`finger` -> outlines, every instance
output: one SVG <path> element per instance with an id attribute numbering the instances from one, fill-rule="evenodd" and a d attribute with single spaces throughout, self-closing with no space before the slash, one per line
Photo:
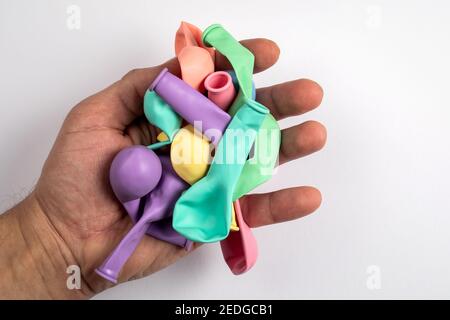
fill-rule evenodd
<path id="1" fill-rule="evenodd" d="M 180 75 L 180 67 L 177 59 L 174 58 L 159 66 L 148 68 L 136 69 L 127 73 L 123 78 L 101 92 L 89 98 L 77 106 L 75 112 L 72 112 L 72 118 L 76 118 L 77 125 L 84 127 L 105 127 L 123 130 L 137 118 L 143 115 L 142 101 L 145 93 L 152 82 L 163 68 L 167 67 L 172 74 Z M 279 49 L 275 43 L 266 39 L 254 39 L 241 42 L 250 49 L 255 55 L 255 73 L 268 68 L 275 63 L 279 55 Z M 227 59 L 217 53 L 217 66 L 226 68 Z"/>
<path id="2" fill-rule="evenodd" d="M 325 127 L 321 123 L 314 121 L 308 121 L 301 124 L 282 130 L 281 135 L 282 135 L 279 159 L 279 163 L 282 164 L 313 153 L 318 151 L 324 147 L 327 137 L 327 132 Z"/>
<path id="3" fill-rule="evenodd" d="M 111 111 L 115 110 L 116 123 L 124 128 L 137 118 L 143 115 L 143 100 L 145 93 L 153 81 L 164 68 L 168 68 L 171 73 L 178 75 L 180 72 L 180 68 L 177 59 L 174 58 L 159 66 L 147 68 L 135 69 L 129 72 L 120 80 L 106 90 L 110 91 L 111 96 L 115 97 L 116 105 L 110 106 Z"/>
<path id="4" fill-rule="evenodd" d="M 155 126 L 151 125 L 145 117 L 139 117 L 132 122 L 129 126 L 127 126 L 123 133 L 130 138 L 133 145 L 149 145 L 157 142 L 157 136 L 160 134 L 161 130 Z"/>
<path id="5" fill-rule="evenodd" d="M 244 219 L 250 227 L 257 227 L 291 220 L 299 218 L 314 212 L 320 205 L 322 200 L 320 191 L 315 188 L 304 186 L 285 189 L 269 193 L 247 195 L 240 200 Z"/>
<path id="6" fill-rule="evenodd" d="M 125 264 L 119 276 L 120 282 L 123 282 L 144 277 L 165 268 L 187 255 L 201 246 L 201 243 L 193 243 L 189 250 L 178 246 L 155 238 L 151 236 L 144 236 L 135 251 Z"/>
<path id="7" fill-rule="evenodd" d="M 123 119 L 122 126 L 130 124 L 135 118 L 143 114 L 142 101 L 145 92 L 155 78 L 164 67 L 169 68 L 169 71 L 177 75 L 180 75 L 180 67 L 177 59 L 174 58 L 160 66 L 151 68 L 137 69 L 133 70 L 123 77 L 120 81 L 113 85 L 115 93 L 119 98 L 119 102 L 126 107 L 118 119 Z M 272 66 L 278 59 L 280 51 L 275 42 L 267 39 L 248 39 L 240 42 L 253 53 L 255 57 L 255 63 L 254 68 L 255 72 L 260 72 Z M 228 61 L 223 55 L 216 51 L 216 68 L 219 70 L 232 69 Z"/>
<path id="8" fill-rule="evenodd" d="M 278 120 L 291 116 L 299 115 L 312 110 L 319 106 L 323 97 L 323 90 L 317 83 L 311 80 L 301 79 L 275 85 L 270 87 L 261 88 L 257 90 L 256 99 L 258 101 L 270 109 L 275 118 Z"/>
<path id="9" fill-rule="evenodd" d="M 174 58 L 159 66 L 139 69 L 135 69 L 129 72 L 120 80 L 98 93 L 90 97 L 83 101 L 72 110 L 69 116 L 69 127 L 79 127 L 76 129 L 102 127 L 123 130 L 137 118 L 143 115 L 143 99 L 145 92 L 156 77 L 166 66 L 173 74 L 180 74 L 178 61 Z"/>
<path id="10" fill-rule="evenodd" d="M 163 68 L 167 67 L 172 74 L 180 75 L 180 67 L 177 58 L 174 58 L 157 67 L 138 69 L 133 70 L 123 77 L 120 81 L 115 84 L 116 94 L 120 96 L 120 100 L 131 112 L 125 122 L 129 123 L 138 116 L 143 114 L 142 105 L 142 99 L 147 89 L 155 78 Z M 251 51 L 255 57 L 255 64 L 254 68 L 255 72 L 260 72 L 272 66 L 278 59 L 280 51 L 275 42 L 267 39 L 248 39 L 240 42 Z M 216 51 L 216 69 L 230 69 L 231 67 L 227 59 L 222 55 Z"/>
<path id="11" fill-rule="evenodd" d="M 180 67 L 177 58 L 173 58 L 158 66 L 146 68 L 135 69 L 127 73 L 121 80 L 117 82 L 119 85 L 123 85 L 123 89 L 131 89 L 127 85 L 132 87 L 134 89 L 134 93 L 136 93 L 135 98 L 142 99 L 146 91 L 156 77 L 164 68 L 168 68 L 169 72 L 170 72 L 176 75 L 180 75 Z"/>
<path id="12" fill-rule="evenodd" d="M 185 249 L 164 241 L 159 240 L 150 236 L 144 236 L 135 250 L 122 269 L 119 276 L 119 282 L 123 282 L 144 277 L 149 275 L 162 269 L 173 263 L 177 260 L 190 253 Z"/>
<path id="13" fill-rule="evenodd" d="M 276 63 L 278 59 L 280 54 L 280 50 L 276 43 L 268 39 L 261 38 L 257 39 L 250 39 L 241 41 L 239 42 L 253 53 L 255 57 L 254 68 L 254 73 L 261 72 L 269 68 Z M 216 50 L 215 62 L 217 70 L 231 70 L 232 68 L 227 58 L 217 51 Z"/>

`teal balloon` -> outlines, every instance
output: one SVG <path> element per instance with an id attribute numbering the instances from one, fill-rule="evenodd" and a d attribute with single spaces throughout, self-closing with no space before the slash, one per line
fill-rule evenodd
<path id="1" fill-rule="evenodd" d="M 203 35 L 203 40 L 205 44 L 214 46 L 220 53 L 227 57 L 233 67 L 233 71 L 229 72 L 233 80 L 233 84 L 239 88 L 238 93 L 228 112 L 232 117 L 244 105 L 246 100 L 250 98 L 254 100 L 256 95 L 255 86 L 252 79 L 253 69 L 253 55 L 247 50 L 224 29 L 221 25 L 216 24 L 207 28 Z M 268 113 L 255 140 L 254 157 L 248 160 L 242 171 L 241 176 L 237 184 L 233 201 L 244 195 L 271 178 L 273 170 L 277 162 L 281 141 L 281 134 L 279 126 L 277 122 L 271 114 Z"/>
<path id="2" fill-rule="evenodd" d="M 259 130 L 255 140 L 253 157 L 247 161 L 242 171 L 240 178 L 237 183 L 233 198 L 233 202 L 251 191 L 271 178 L 278 159 L 279 151 L 281 143 L 281 133 L 277 122 L 271 114 L 267 114 Z M 243 104 L 246 99 L 242 91 L 239 91 L 239 82 L 234 71 L 228 71 L 231 76 L 235 89 L 239 92 L 228 112 L 233 116 Z M 256 96 L 255 84 L 253 82 L 252 95 L 253 100 Z"/>
<path id="3" fill-rule="evenodd" d="M 268 114 L 265 118 L 256 136 L 253 155 L 245 164 L 240 177 L 236 185 L 233 197 L 233 202 L 251 191 L 271 178 L 273 174 L 273 170 L 276 165 L 278 158 L 279 150 L 281 142 L 281 133 L 278 124 L 271 114 Z"/>
<path id="4" fill-rule="evenodd" d="M 269 179 L 277 160 L 281 141 L 280 129 L 276 121 L 265 106 L 255 101 L 255 87 L 252 79 L 254 60 L 253 54 L 236 40 L 221 25 L 212 25 L 203 34 L 203 41 L 206 45 L 213 46 L 229 60 L 233 68 L 232 74 L 234 85 L 239 88 L 237 96 L 229 110 L 232 119 L 217 147 L 216 153 L 206 176 L 194 184 L 180 197 L 175 206 L 173 216 L 173 226 L 175 230 L 190 240 L 197 242 L 213 242 L 222 240 L 228 236 L 231 223 L 231 210 L 232 202 L 255 188 Z M 245 131 L 249 129 L 254 132 L 250 138 L 246 137 L 234 141 L 234 132 L 240 130 Z M 231 163 L 219 161 L 233 156 L 236 154 L 240 156 Z M 249 159 L 248 155 L 254 144 L 254 153 Z"/>
<path id="5" fill-rule="evenodd" d="M 147 90 L 144 96 L 144 113 L 148 121 L 152 124 L 159 128 L 165 133 L 169 140 L 165 141 L 157 142 L 147 147 L 154 150 L 169 144 L 173 141 L 174 136 L 181 126 L 182 118 L 158 95 L 155 91 L 151 91 Z"/>
<path id="6" fill-rule="evenodd" d="M 233 117 L 217 147 L 216 153 L 206 176 L 201 179 L 192 186 L 180 197 L 175 206 L 173 217 L 173 227 L 178 233 L 195 242 L 213 242 L 222 240 L 228 236 L 230 230 L 233 194 L 258 131 L 268 112 L 267 108 L 253 100 L 247 100 Z"/>

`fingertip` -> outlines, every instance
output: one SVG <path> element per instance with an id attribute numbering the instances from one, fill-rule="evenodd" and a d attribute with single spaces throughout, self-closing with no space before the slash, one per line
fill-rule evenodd
<path id="1" fill-rule="evenodd" d="M 255 39 L 249 39 L 240 41 L 240 43 L 250 51 L 251 51 L 255 58 L 254 65 L 254 73 L 261 72 L 269 68 L 276 63 L 279 57 L 280 53 L 280 49 L 277 44 L 273 41 L 268 39 L 262 38 L 257 38 Z M 229 61 L 220 53 L 216 51 L 216 68 L 219 70 L 227 70 L 232 68 Z"/>
<path id="2" fill-rule="evenodd" d="M 176 58 L 172 58 L 164 63 L 156 67 L 157 73 L 158 74 L 165 68 L 166 68 L 173 74 L 177 75 L 177 76 L 181 75 L 181 70 L 179 60 L 175 57 Z"/>
<path id="3" fill-rule="evenodd" d="M 263 38 L 259 38 L 255 39 L 245 40 L 241 42 L 245 46 L 254 54 L 255 58 L 254 72 L 256 73 L 261 72 L 269 68 L 275 64 L 278 60 L 280 55 L 280 49 L 278 45 L 273 41 L 269 39 Z"/>
<path id="4" fill-rule="evenodd" d="M 312 107 L 315 108 L 319 106 L 322 102 L 324 94 L 323 88 L 316 82 L 308 79 L 309 84 L 310 88 L 309 95 L 310 95 L 311 103 Z"/>
<path id="5" fill-rule="evenodd" d="M 309 214 L 313 213 L 321 206 L 322 202 L 322 194 L 320 190 L 312 186 L 308 186 L 304 187 L 304 196 L 309 199 L 304 203 L 305 209 Z"/>
<path id="6" fill-rule="evenodd" d="M 301 112 L 304 112 L 312 110 L 316 108 L 321 104 L 323 97 L 323 90 L 321 86 L 316 82 L 312 80 L 306 79 L 300 79 L 293 82 L 292 94 L 294 95 L 293 100 L 296 102 L 295 105 L 302 109 Z"/>
<path id="7" fill-rule="evenodd" d="M 319 151 L 325 146 L 327 138 L 327 131 L 324 125 L 316 121 L 310 120 L 298 125 L 282 130 L 282 143 L 280 151 L 280 159 L 279 163 L 282 164 L 313 153 Z"/>
<path id="8" fill-rule="evenodd" d="M 255 44 L 257 45 L 255 49 L 255 71 L 258 72 L 263 71 L 269 68 L 275 64 L 278 60 L 280 55 L 280 49 L 277 44 L 273 41 L 269 39 L 262 38 L 260 39 L 256 39 Z"/>
<path id="9" fill-rule="evenodd" d="M 310 214 L 317 210 L 321 206 L 322 197 L 320 192 L 317 188 L 309 186 L 300 186 L 293 189 L 295 196 L 291 195 L 293 200 L 292 204 L 291 202 L 292 210 L 290 220 L 296 219 Z"/>
<path id="10" fill-rule="evenodd" d="M 307 132 L 307 136 L 311 137 L 311 142 L 310 140 L 309 147 L 311 152 L 316 152 L 320 150 L 325 146 L 327 139 L 327 130 L 325 126 L 321 123 L 317 121 L 312 120 L 304 122 L 303 124 Z"/>

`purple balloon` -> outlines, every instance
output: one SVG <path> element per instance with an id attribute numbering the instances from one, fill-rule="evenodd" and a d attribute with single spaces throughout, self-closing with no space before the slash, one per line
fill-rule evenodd
<path id="1" fill-rule="evenodd" d="M 167 221 L 150 230 L 151 225 L 156 222 L 166 220 L 172 216 L 175 203 L 184 191 L 190 186 L 178 176 L 173 169 L 170 160 L 169 156 L 160 156 L 160 164 L 162 164 L 162 176 L 157 186 L 145 199 L 145 204 L 142 216 L 122 240 L 112 253 L 96 271 L 99 275 L 108 280 L 116 283 L 119 274 L 123 266 L 134 251 L 146 233 L 154 233 L 163 237 L 165 240 L 189 247 L 190 243 L 185 238 L 178 234 L 173 230 L 172 226 L 167 224 Z"/>
<path id="2" fill-rule="evenodd" d="M 111 165 L 110 172 L 110 183 L 115 194 L 126 210 L 134 222 L 136 221 L 139 213 L 140 199 L 154 189 L 161 177 L 162 171 L 161 163 L 155 152 L 143 146 L 131 146 L 120 151 L 115 157 Z"/>
<path id="3" fill-rule="evenodd" d="M 201 122 L 201 128 L 196 128 L 201 130 L 214 144 L 218 144 L 217 134 L 221 135 L 225 130 L 231 120 L 231 116 L 206 97 L 179 78 L 172 74 L 165 67 L 150 86 L 149 90 L 153 90 L 162 98 L 184 119 L 195 127 L 195 122 Z"/>
<path id="4" fill-rule="evenodd" d="M 138 199 L 144 196 L 154 189 L 160 180 L 162 173 L 162 167 L 159 159 L 155 152 L 144 146 L 131 146 L 120 151 L 115 157 L 111 165 L 110 172 L 110 182 L 114 192 L 117 197 L 122 203 Z"/>

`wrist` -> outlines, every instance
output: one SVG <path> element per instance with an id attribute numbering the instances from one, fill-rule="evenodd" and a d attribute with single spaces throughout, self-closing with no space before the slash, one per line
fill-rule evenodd
<path id="1" fill-rule="evenodd" d="M 80 299 L 89 298 L 93 293 L 84 282 L 80 273 L 81 288 L 77 289 L 67 285 L 67 281 L 70 275 L 66 273 L 68 267 L 73 265 L 77 266 L 78 264 L 70 250 L 53 227 L 40 207 L 33 194 L 4 214 L 0 216 L 0 298 L 25 299 Z"/>

